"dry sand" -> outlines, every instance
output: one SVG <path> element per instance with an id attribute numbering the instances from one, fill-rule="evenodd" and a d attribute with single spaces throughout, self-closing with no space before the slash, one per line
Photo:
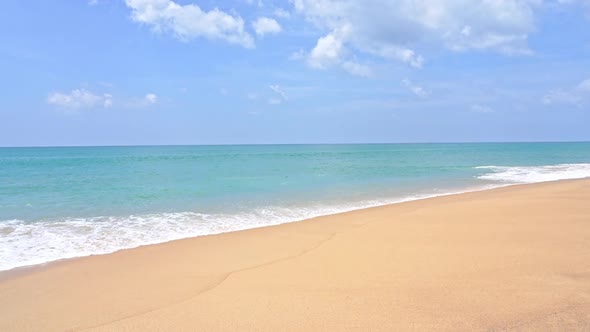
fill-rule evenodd
<path id="1" fill-rule="evenodd" d="M 4 275 L 0 285 L 0 331 L 307 331 L 424 331 L 590 331 L 590 179 L 518 186 L 436 198 L 362 210 L 295 223 L 246 231 L 189 239 L 117 252 L 112 254 L 70 260 Z"/>

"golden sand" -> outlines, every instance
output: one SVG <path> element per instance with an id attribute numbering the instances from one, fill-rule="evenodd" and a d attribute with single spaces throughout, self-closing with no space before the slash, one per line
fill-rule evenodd
<path id="1" fill-rule="evenodd" d="M 356 211 L 271 227 L 177 241 L 122 251 L 112 254 L 69 260 L 4 275 L 0 283 L 0 331 L 349 331 L 590 331 L 590 179 L 508 187 L 480 192 L 441 197 Z"/>

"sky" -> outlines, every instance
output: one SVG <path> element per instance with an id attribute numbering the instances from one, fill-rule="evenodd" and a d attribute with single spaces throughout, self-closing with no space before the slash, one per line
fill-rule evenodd
<path id="1" fill-rule="evenodd" d="M 590 0 L 295 0 L 287 1 L 255 0 L 55 0 L 49 1 L 3 0 L 0 15 L 0 146 L 227 144 L 534 141 L 563 141 L 590 140 Z"/>

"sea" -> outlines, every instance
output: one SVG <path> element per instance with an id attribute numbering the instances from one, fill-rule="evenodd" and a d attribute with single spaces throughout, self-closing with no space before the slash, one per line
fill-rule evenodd
<path id="1" fill-rule="evenodd" d="M 122 249 L 186 238 L 286 223 L 358 209 L 458 193 L 488 189 L 508 185 L 590 177 L 590 142 L 572 142 L 568 143 L 493 143 L 286 145 L 168 146 L 0 148 L 0 270 L 7 270 L 69 258 L 109 253 Z"/>

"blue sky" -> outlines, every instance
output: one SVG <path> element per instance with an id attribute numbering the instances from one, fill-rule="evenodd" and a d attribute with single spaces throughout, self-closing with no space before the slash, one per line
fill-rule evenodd
<path id="1" fill-rule="evenodd" d="M 590 0 L 507 0 L 501 1 L 439 0 L 316 0 L 271 1 L 267 0 L 202 1 L 160 0 L 66 0 L 44 1 L 6 0 L 0 13 L 0 89 L 0 146 L 186 144 L 516 141 L 590 140 Z"/>

